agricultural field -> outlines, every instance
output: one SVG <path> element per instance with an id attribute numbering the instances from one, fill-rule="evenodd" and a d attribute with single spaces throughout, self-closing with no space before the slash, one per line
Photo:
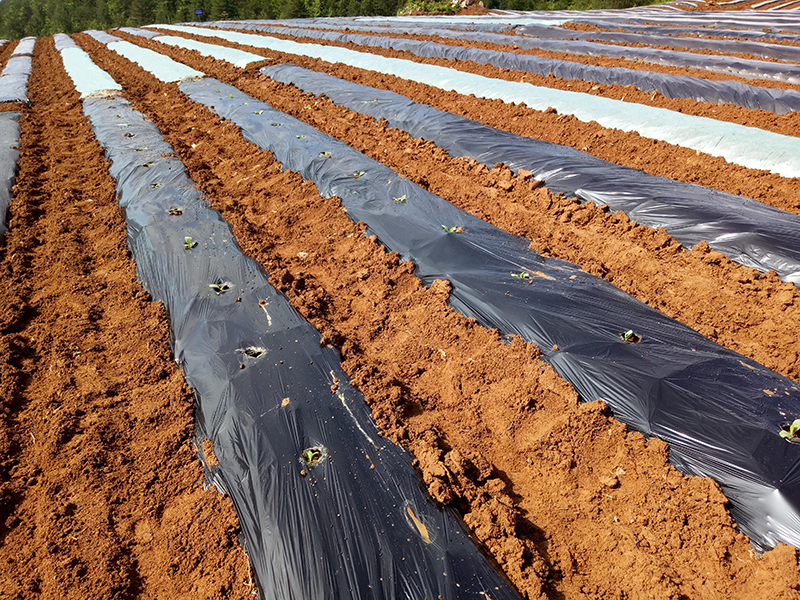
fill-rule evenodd
<path id="1" fill-rule="evenodd" d="M 800 599 L 800 291 L 800 4 L 685 1 L 626 10 L 533 12 L 470 10 L 456 16 L 376 17 L 163 24 L 4 42 L 0 47 L 0 274 L 6 282 L 0 329 L 0 598 L 164 598 L 722 599 Z"/>

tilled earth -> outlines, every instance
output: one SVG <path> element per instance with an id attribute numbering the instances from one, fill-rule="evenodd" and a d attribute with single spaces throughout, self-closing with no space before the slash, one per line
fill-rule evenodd
<path id="1" fill-rule="evenodd" d="M 713 480 L 684 476 L 669 465 L 666 443 L 627 431 L 600 401 L 581 403 L 575 391 L 539 359 L 540 350 L 515 338 L 511 343 L 448 308 L 448 282 L 422 287 L 409 263 L 402 263 L 348 218 L 336 198 L 321 198 L 315 187 L 243 138 L 238 129 L 83 33 L 72 38 L 124 88 L 123 95 L 159 128 L 213 206 L 229 221 L 243 250 L 265 266 L 273 282 L 341 354 L 345 370 L 364 394 L 383 433 L 412 452 L 433 499 L 454 506 L 524 597 L 558 599 L 800 598 L 796 548 L 781 546 L 758 557 L 727 511 L 725 498 Z M 0 598 L 246 598 L 255 592 L 231 502 L 203 484 L 203 472 L 193 446 L 192 396 L 170 354 L 168 320 L 162 305 L 151 302 L 136 278 L 107 164 L 51 38 L 38 40 L 29 92 L 31 103 L 23 112 L 19 171 L 0 260 L 6 291 L 0 314 L 2 412 L 0 416 Z M 703 244 L 686 251 L 665 232 L 632 223 L 625 215 L 560 197 L 500 165 L 492 170 L 366 117 L 261 76 L 256 65 L 245 69 L 117 31 L 113 34 L 181 61 L 330 134 L 465 210 L 529 241 L 536 251 L 573 262 L 717 342 L 800 382 L 800 293 L 794 285 L 737 265 Z M 460 95 L 346 66 L 243 47 L 276 63 L 289 62 L 404 95 L 509 131 L 575 147 L 607 160 L 659 175 L 749 196 L 787 211 L 800 213 L 800 181 L 740 167 L 707 155 L 556 114 Z M 798 135 L 797 118 L 723 105 L 659 98 L 615 86 L 599 87 L 466 63 L 424 60 L 493 76 L 606 95 Z M 368 50 L 392 57 L 404 53 Z M 12 48 L 0 52 L 4 64 Z"/>

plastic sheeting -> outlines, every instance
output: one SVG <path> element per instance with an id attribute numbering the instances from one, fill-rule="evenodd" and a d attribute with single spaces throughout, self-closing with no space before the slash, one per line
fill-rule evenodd
<path id="1" fill-rule="evenodd" d="M 158 26 L 172 28 L 192 34 L 222 38 L 235 42 L 292 54 L 320 59 L 330 63 L 341 63 L 395 76 L 467 95 L 503 100 L 508 103 L 523 103 L 537 111 L 552 107 L 562 114 L 571 114 L 585 122 L 595 121 L 605 127 L 637 132 L 642 136 L 701 151 L 749 168 L 768 170 L 786 177 L 800 177 L 800 138 L 786 136 L 763 130 L 643 105 L 619 101 L 587 94 L 539 87 L 524 83 L 495 79 L 443 67 L 370 54 L 333 46 L 324 46 L 278 39 L 265 35 L 256 35 L 225 31 L 207 31 L 200 28 L 175 26 Z"/>
<path id="2" fill-rule="evenodd" d="M 800 61 L 800 47 L 751 41 L 706 39 L 683 37 L 679 38 L 651 33 L 644 37 L 635 33 L 615 32 L 583 32 L 548 26 L 537 25 L 520 27 L 516 32 L 539 37 L 551 37 L 565 39 L 574 39 L 630 43 L 639 43 L 655 46 L 671 46 L 677 48 L 700 49 L 730 53 L 748 53 L 756 56 L 794 62 Z"/>
<path id="3" fill-rule="evenodd" d="M 463 48 L 428 42 L 373 36 L 360 36 L 304 29 L 241 25 L 236 29 L 247 29 L 342 42 L 350 41 L 364 45 L 406 50 L 419 56 L 443 58 L 454 60 L 470 60 L 479 63 L 529 72 L 546 76 L 550 74 L 565 79 L 576 79 L 606 84 L 633 85 L 645 92 L 658 91 L 668 98 L 689 98 L 704 102 L 733 103 L 746 108 L 767 110 L 776 114 L 800 110 L 800 91 L 776 89 L 753 86 L 734 81 L 715 81 L 696 77 L 672 75 L 663 73 L 615 67 L 611 68 L 506 52 Z M 475 32 L 451 32 L 439 29 L 423 29 L 419 33 L 498 43 L 525 45 L 525 41 L 513 36 L 504 36 Z M 226 24 L 220 23 L 219 27 L 228 28 Z M 418 33 L 404 28 L 404 32 Z"/>
<path id="4" fill-rule="evenodd" d="M 224 60 L 238 67 L 243 68 L 252 63 L 259 62 L 263 62 L 270 59 L 265 57 L 233 48 L 223 47 L 215 47 L 211 53 L 207 44 L 181 37 L 160 35 L 154 39 L 159 42 L 185 49 L 196 51 L 202 55 L 207 56 L 212 56 L 217 59 Z"/>
<path id="5" fill-rule="evenodd" d="M 7 62 L 5 67 L 0 75 L 0 103 L 9 102 L 15 102 L 25 104 L 29 103 L 27 94 L 29 77 L 32 71 L 32 57 L 27 55 L 17 55 L 10 58 Z"/>
<path id="6" fill-rule="evenodd" d="M 1 242 L 7 230 L 6 221 L 8 208 L 12 197 L 11 190 L 15 181 L 19 156 L 18 146 L 20 138 L 20 129 L 19 120 L 22 113 L 12 112 L 0 112 L 0 240 Z"/>
<path id="7" fill-rule="evenodd" d="M 433 505 L 404 450 L 380 437 L 361 394 L 349 383 L 334 349 L 320 345 L 320 334 L 269 284 L 262 266 L 241 254 L 228 224 L 202 200 L 178 159 L 165 156 L 174 152 L 155 127 L 121 98 L 89 98 L 83 106 L 107 155 L 128 226 L 128 238 L 141 280 L 154 299 L 164 302 L 171 320 L 175 355 L 197 397 L 198 438 L 211 438 L 219 467 L 209 467 L 211 482 L 232 497 L 245 537 L 245 546 L 263 597 L 273 600 L 381 599 L 520 599 L 482 554 L 450 510 Z M 302 456 L 306 449 L 317 448 L 318 461 L 310 467 Z M 224 284 L 230 289 L 220 294 L 209 286 Z"/>
<path id="8" fill-rule="evenodd" d="M 796 384 L 711 341 L 565 261 L 543 257 L 529 248 L 528 243 L 474 217 L 395 174 L 390 169 L 309 126 L 214 79 L 181 83 L 180 90 L 238 126 L 246 139 L 271 152 L 287 168 L 314 182 L 322 195 L 340 197 L 350 219 L 368 224 L 366 235 L 376 234 L 387 248 L 416 263 L 416 273 L 426 285 L 439 278 L 451 281 L 450 306 L 486 325 L 535 343 L 560 375 L 574 386 L 584 399 L 604 398 L 620 420 L 650 435 L 655 435 L 670 443 L 672 463 L 687 472 L 715 477 L 729 497 L 736 522 L 760 546 L 770 546 L 779 541 L 800 545 L 800 443 L 788 443 L 778 435 L 782 425 L 800 414 L 800 389 Z M 631 329 L 642 338 L 638 344 L 625 344 L 620 335 Z"/>
<path id="9" fill-rule="evenodd" d="M 133 35 L 135 35 L 149 39 L 161 34 L 143 29 L 138 28 L 126 27 L 120 27 L 119 31 Z"/>
<path id="10" fill-rule="evenodd" d="M 662 227 L 685 246 L 692 246 L 704 240 L 713 248 L 739 263 L 762 271 L 775 270 L 783 280 L 800 284 L 800 216 L 785 212 L 753 200 L 686 183 L 677 182 L 604 161 L 574 149 L 498 130 L 469 119 L 414 102 L 396 93 L 365 86 L 288 64 L 262 68 L 261 73 L 280 82 L 293 84 L 302 90 L 317 95 L 324 94 L 335 103 L 375 118 L 385 118 L 390 126 L 432 141 L 454 156 L 468 156 L 490 167 L 501 161 L 516 171 L 520 168 L 530 171 L 552 191 L 607 205 L 613 210 L 622 210 L 632 219 L 651 227 Z"/>
<path id="11" fill-rule="evenodd" d="M 800 41 L 800 37 L 796 34 L 786 34 L 759 30 L 737 29 L 711 29 L 707 27 L 679 27 L 681 28 L 654 25 L 618 23 L 605 21 L 598 19 L 583 18 L 576 19 L 575 23 L 582 23 L 608 29 L 622 29 L 626 31 L 642 34 L 651 34 L 672 37 L 679 40 L 684 36 L 697 36 L 701 38 L 708 36 L 732 38 L 741 38 L 753 40 L 761 40 L 776 39 L 782 41 Z M 520 27 L 517 31 L 524 33 L 526 27 Z"/>
<path id="12" fill-rule="evenodd" d="M 94 31 L 86 31 L 85 33 L 127 59 L 145 68 L 159 80 L 166 83 L 179 81 L 204 76 L 202 73 L 151 50 L 135 45 L 104 32 Z"/>
<path id="13" fill-rule="evenodd" d="M 607 21 L 642 22 L 647 24 L 689 26 L 726 29 L 733 28 L 771 29 L 794 32 L 800 32 L 800 23 L 798 23 L 797 16 L 789 12 L 785 14 L 772 12 L 744 11 L 728 12 L 724 13 L 715 11 L 709 12 L 696 11 L 680 14 L 668 14 L 664 13 L 624 11 L 602 11 L 575 13 L 571 16 L 575 19 L 579 19 L 583 17 L 594 18 L 600 18 Z"/>
<path id="14" fill-rule="evenodd" d="M 12 54 L 12 56 L 33 55 L 36 39 L 35 37 L 27 37 L 22 39 L 21 39 Z"/>
<path id="15" fill-rule="evenodd" d="M 54 35 L 56 49 L 60 52 L 65 69 L 73 82 L 82 99 L 94 94 L 122 90 L 121 86 L 107 73 L 95 65 L 87 53 L 80 49 L 69 36 L 62 34 Z"/>

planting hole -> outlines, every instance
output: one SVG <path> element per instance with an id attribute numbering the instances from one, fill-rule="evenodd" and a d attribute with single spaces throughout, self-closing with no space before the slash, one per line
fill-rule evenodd
<path id="1" fill-rule="evenodd" d="M 326 455 L 325 447 L 315 446 L 303 450 L 302 455 L 302 459 L 306 466 L 311 469 L 318 465 Z"/>
<path id="2" fill-rule="evenodd" d="M 800 419 L 796 419 L 791 423 L 785 423 L 781 426 L 781 430 L 779 433 L 780 436 L 788 441 L 792 441 L 800 438 Z"/>
<path id="3" fill-rule="evenodd" d="M 227 282 L 218 282 L 216 283 L 209 284 L 209 287 L 218 294 L 220 295 L 230 290 L 233 283 Z"/>
<path id="4" fill-rule="evenodd" d="M 633 344 L 637 343 L 641 341 L 641 337 L 636 334 L 633 330 L 629 330 L 624 333 L 620 334 L 622 341 L 629 344 Z"/>
<path id="5" fill-rule="evenodd" d="M 266 349 L 262 347 L 251 346 L 238 350 L 243 354 L 249 357 L 253 358 L 257 358 L 263 355 L 266 351 Z"/>

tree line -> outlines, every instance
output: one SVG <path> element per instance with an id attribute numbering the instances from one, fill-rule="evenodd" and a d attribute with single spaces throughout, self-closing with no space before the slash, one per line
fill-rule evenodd
<path id="1" fill-rule="evenodd" d="M 0 38 L 17 39 L 27 36 L 46 37 L 60 32 L 71 33 L 92 29 L 104 30 L 124 26 L 135 27 L 152 23 L 169 23 L 229 19 L 277 19 L 311 17 L 375 15 L 395 15 L 404 7 L 438 12 L 452 10 L 449 0 L 198 0 L 0 0 Z M 618 8 L 652 3 L 654 0 L 482 0 L 487 8 L 526 10 L 549 10 L 607 8 Z"/>
<path id="2" fill-rule="evenodd" d="M 328 16 L 396 15 L 405 0 L 1 0 L 0 5 L 0 38 L 17 39 L 27 36 L 45 37 L 59 32 L 70 33 L 92 29 L 104 30 L 124 26 L 135 27 L 153 23 L 169 23 L 226 19 L 275 19 Z"/>

